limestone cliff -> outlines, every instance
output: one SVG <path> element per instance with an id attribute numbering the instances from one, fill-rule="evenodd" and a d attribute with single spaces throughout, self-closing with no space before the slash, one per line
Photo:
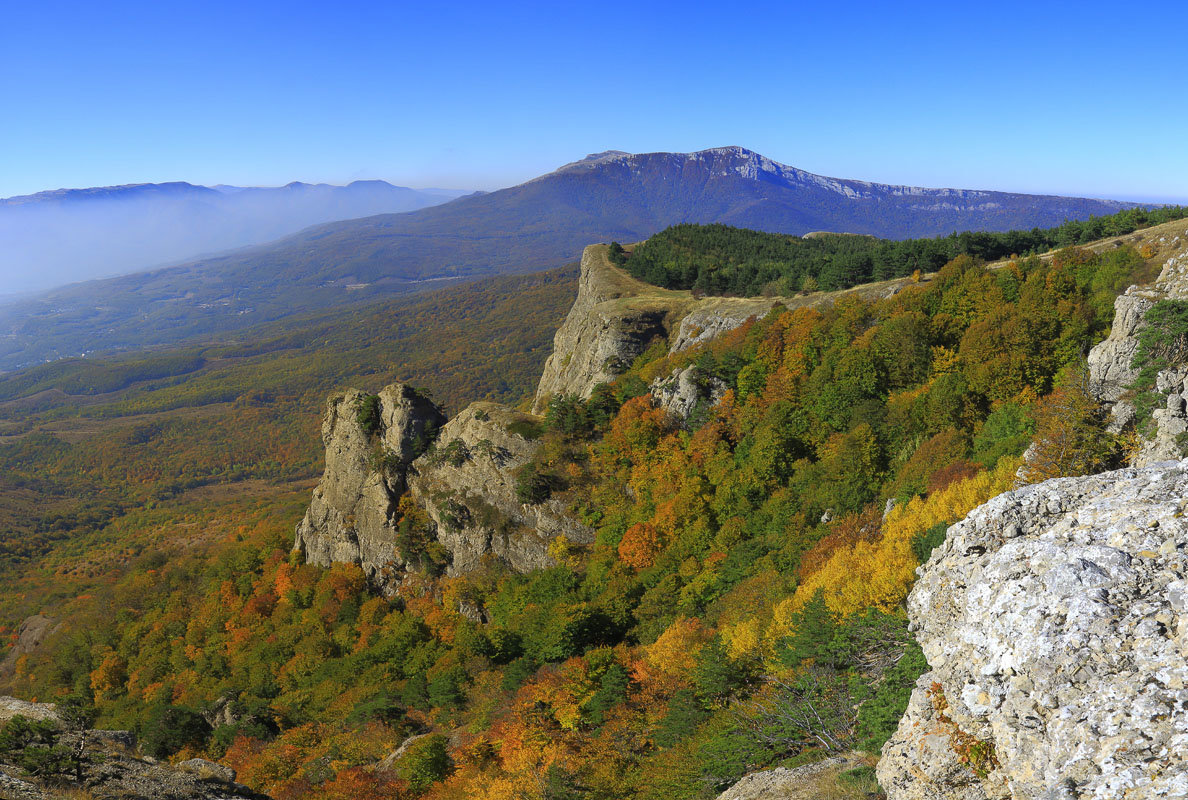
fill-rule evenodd
<path id="1" fill-rule="evenodd" d="M 389 592 L 399 580 L 403 564 L 395 545 L 396 504 L 405 489 L 405 468 L 429 443 L 446 420 L 433 403 L 403 384 L 394 384 L 384 388 L 375 399 L 353 388 L 331 398 L 327 404 L 321 433 L 326 450 L 326 468 L 322 479 L 314 491 L 310 506 L 296 533 L 296 547 L 304 553 L 307 562 L 326 567 L 335 562 L 359 563 L 372 582 Z M 365 430 L 360 411 L 368 404 L 373 404 L 371 430 Z"/>
<path id="2" fill-rule="evenodd" d="M 1188 300 L 1188 228 L 1183 221 L 1160 226 L 1144 236 L 1144 245 L 1166 258 L 1161 273 L 1153 285 L 1132 286 L 1115 300 L 1115 316 L 1109 337 L 1093 348 L 1088 355 L 1091 389 L 1098 400 L 1111 409 L 1111 429 L 1119 431 L 1131 426 L 1136 417 L 1131 388 L 1139 374 L 1133 363 L 1139 345 L 1138 336 L 1146 325 L 1145 314 L 1154 304 L 1163 299 Z M 1159 401 L 1151 416 L 1152 424 L 1132 462 L 1141 466 L 1187 455 L 1176 437 L 1188 431 L 1188 366 L 1163 370 L 1157 377 L 1155 388 Z"/>
<path id="3" fill-rule="evenodd" d="M 637 280 L 609 262 L 607 245 L 590 245 L 583 253 L 577 298 L 554 339 L 554 349 L 546 363 L 536 392 L 533 410 L 542 414 L 552 395 L 589 396 L 596 384 L 614 381 L 656 338 L 662 339 L 670 351 L 678 352 L 711 340 L 744 324 L 749 318 L 766 315 L 775 305 L 790 308 L 831 305 L 840 295 L 855 294 L 870 299 L 892 295 L 911 280 L 906 278 L 865 285 L 840 292 L 818 292 L 795 297 L 695 297 L 691 292 L 662 289 Z"/>
<path id="4" fill-rule="evenodd" d="M 552 395 L 575 395 L 586 398 L 598 383 L 614 381 L 656 337 L 667 339 L 676 319 L 692 300 L 689 293 L 668 291 L 642 283 L 612 265 L 607 256 L 607 245 L 594 245 L 586 248 L 582 256 L 578 294 L 564 322 L 555 335 L 553 352 L 546 362 L 535 397 L 534 411 L 542 413 Z"/>
<path id="5" fill-rule="evenodd" d="M 878 764 L 879 781 L 891 800 L 1018 798 L 1147 798 L 1188 796 L 1188 516 L 1188 460 L 1085 477 L 1058 479 L 1006 493 L 981 506 L 949 530 L 945 543 L 932 554 L 908 600 L 909 615 L 931 669 L 916 685 L 909 708 Z"/>
<path id="6" fill-rule="evenodd" d="M 554 565 L 548 554 L 548 543 L 560 535 L 580 545 L 593 542 L 593 530 L 574 520 L 563 502 L 555 496 L 535 504 L 525 504 L 518 498 L 516 483 L 517 473 L 535 454 L 540 444 L 530 436 L 538 420 L 495 403 L 478 402 L 465 409 L 443 428 L 435 449 L 416 460 L 409 475 L 410 494 L 434 521 L 436 537 L 451 553 L 450 575 L 473 571 L 488 554 L 522 572 Z"/>
<path id="7" fill-rule="evenodd" d="M 397 506 L 405 492 L 426 513 L 432 527 L 431 535 L 449 552 L 448 573 L 454 575 L 472 571 L 489 555 L 520 572 L 553 565 L 547 545 L 559 535 L 581 545 L 593 542 L 593 530 L 571 518 L 563 500 L 552 496 L 538 503 L 522 503 L 517 492 L 517 473 L 537 452 L 538 419 L 494 403 L 474 403 L 448 423 L 432 403 L 402 384 L 393 384 L 374 398 L 352 389 L 328 400 L 321 434 L 326 448 L 326 469 L 303 520 L 296 529 L 296 545 L 307 561 L 324 567 L 336 562 L 360 564 L 372 584 L 390 596 L 404 578 L 407 566 L 397 544 L 399 516 Z M 374 429 L 366 430 L 359 409 L 377 403 Z"/>

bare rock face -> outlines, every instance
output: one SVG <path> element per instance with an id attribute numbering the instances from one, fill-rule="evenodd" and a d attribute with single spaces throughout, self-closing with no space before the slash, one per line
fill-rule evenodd
<path id="1" fill-rule="evenodd" d="M 931 669 L 916 686 L 909 708 L 878 764 L 879 781 L 891 800 L 1014 798 L 1164 798 L 1188 796 L 1188 516 L 1188 460 L 1079 478 L 1056 479 L 1003 494 L 980 507 L 955 526 L 924 568 L 908 602 L 909 614 Z"/>
<path id="2" fill-rule="evenodd" d="M 395 588 L 403 563 L 395 547 L 395 506 L 405 488 L 405 468 L 427 446 L 446 419 L 433 403 L 402 383 L 385 387 L 374 401 L 358 390 L 349 390 L 328 400 L 321 433 L 326 450 L 326 468 L 322 479 L 314 491 L 309 509 L 296 531 L 296 545 L 304 554 L 307 562 L 326 567 L 335 562 L 358 563 L 374 584 L 387 591 Z M 366 403 L 376 403 L 378 427 L 364 431 L 359 412 Z"/>
<path id="3" fill-rule="evenodd" d="M 643 284 L 615 267 L 608 261 L 606 245 L 593 245 L 583 251 L 577 297 L 564 322 L 555 335 L 553 352 L 546 362 L 534 401 L 534 411 L 541 413 L 553 395 L 572 395 L 587 399 L 596 385 L 613 381 L 658 337 L 668 338 L 668 315 L 688 301 L 687 293 L 671 292 Z"/>
<path id="4" fill-rule="evenodd" d="M 62 723 L 56 704 L 27 702 L 16 698 L 5 696 L 0 696 L 0 723 L 5 723 L 17 716 L 22 716 L 27 719 L 41 721 L 51 721 L 57 723 Z"/>
<path id="5" fill-rule="evenodd" d="M 654 380 L 649 388 L 653 403 L 656 407 L 664 409 L 678 419 L 687 421 L 699 406 L 713 406 L 722 398 L 728 387 L 725 383 L 714 377 L 701 374 L 697 367 L 692 365 L 682 369 L 674 369 L 670 376 Z"/>
<path id="6" fill-rule="evenodd" d="M 173 766 L 138 756 L 135 751 L 135 737 L 127 731 L 90 730 L 84 733 L 72 732 L 61 733 L 60 743 L 89 755 L 89 762 L 84 768 L 82 782 L 76 782 L 73 775 L 60 776 L 52 786 L 30 775 L 0 755 L 0 798 L 15 800 L 54 800 L 65 797 L 86 797 L 98 800 L 137 798 L 144 800 L 269 800 L 265 796 L 235 782 L 235 771 L 211 761 L 192 759 Z M 20 715 L 29 719 L 61 723 L 59 712 L 53 704 L 29 703 L 9 697 L 0 697 L 0 724 Z"/>
<path id="7" fill-rule="evenodd" d="M 593 530 L 573 519 L 562 501 L 553 496 L 537 504 L 522 503 L 517 494 L 517 473 L 535 454 L 540 444 L 531 437 L 531 429 L 540 420 L 495 403 L 479 402 L 467 407 L 443 428 L 434 449 L 416 460 L 408 477 L 410 496 L 427 512 L 436 527 L 436 537 L 450 552 L 453 559 L 448 573 L 455 575 L 476 569 L 485 557 L 495 557 L 521 573 L 555 565 L 548 553 L 549 542 L 559 536 L 581 545 L 593 542 Z"/>
<path id="8" fill-rule="evenodd" d="M 778 768 L 746 775 L 733 786 L 718 796 L 717 800 L 809 800 L 817 800 L 836 795 L 828 792 L 832 788 L 835 793 L 838 773 L 864 765 L 863 759 L 855 754 L 845 754 L 795 768 Z"/>
<path id="9" fill-rule="evenodd" d="M 1134 421 L 1136 411 L 1127 393 L 1139 374 L 1132 364 L 1139 346 L 1138 336 L 1146 324 L 1144 316 L 1153 305 L 1163 299 L 1188 300 L 1188 229 L 1182 237 L 1174 235 L 1169 241 L 1166 234 L 1158 244 L 1175 252 L 1166 261 L 1159 277 L 1154 284 L 1141 287 L 1132 286 L 1115 300 L 1115 318 L 1108 338 L 1094 347 L 1088 355 L 1091 389 L 1096 398 L 1111 410 L 1111 430 L 1120 431 Z M 1138 467 L 1181 457 L 1186 454 L 1177 437 L 1188 431 L 1188 367 L 1163 370 L 1157 377 L 1155 391 L 1163 400 L 1152 414 L 1152 435 L 1144 441 L 1133 461 Z"/>
<path id="10" fill-rule="evenodd" d="M 0 662 L 0 680 L 10 678 L 14 673 L 19 659 L 38 650 L 45 641 L 58 630 L 59 624 L 56 620 L 40 613 L 29 617 L 24 620 L 19 628 L 17 641 Z"/>

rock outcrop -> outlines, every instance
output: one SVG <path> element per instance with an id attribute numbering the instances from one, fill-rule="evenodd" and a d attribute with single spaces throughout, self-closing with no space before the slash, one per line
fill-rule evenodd
<path id="1" fill-rule="evenodd" d="M 476 569 L 489 556 L 521 572 L 553 565 L 548 544 L 559 535 L 579 545 L 593 542 L 593 530 L 573 519 L 562 501 L 554 496 L 537 503 L 522 503 L 517 492 L 518 471 L 532 460 L 539 447 L 539 419 L 495 403 L 475 402 L 447 423 L 433 404 L 402 384 L 393 384 L 373 398 L 353 389 L 329 399 L 321 432 L 326 449 L 326 470 L 297 529 L 295 545 L 309 563 L 325 566 L 338 562 L 359 563 L 373 585 L 391 597 L 404 578 L 408 566 L 397 545 L 400 498 L 406 493 L 429 517 L 433 537 L 449 552 L 448 574 L 457 575 Z M 374 430 L 365 430 L 359 411 L 367 403 L 377 403 Z"/>
<path id="2" fill-rule="evenodd" d="M 554 496 L 534 505 L 521 502 L 517 492 L 517 472 L 531 461 L 540 444 L 533 437 L 539 419 L 494 403 L 481 402 L 470 405 L 444 426 L 433 450 L 415 461 L 408 479 L 411 496 L 428 513 L 436 529 L 436 537 L 451 553 L 450 575 L 473 571 L 486 556 L 497 558 L 521 573 L 555 564 L 548 554 L 548 543 L 559 536 L 581 545 L 593 542 L 593 530 L 575 520 L 563 502 Z"/>
<path id="3" fill-rule="evenodd" d="M 78 748 L 89 757 L 80 783 L 71 774 L 61 775 L 48 782 L 32 776 L 0 754 L 0 798 L 7 800 L 56 800 L 63 797 L 88 797 L 97 800 L 138 798 L 142 800 L 269 800 L 265 796 L 237 783 L 234 769 L 202 759 L 192 759 L 172 766 L 135 754 L 135 736 L 125 731 L 90 730 L 84 733 L 66 732 L 61 734 L 60 743 L 72 749 Z M 29 703 L 8 697 L 0 697 L 0 726 L 19 715 L 30 719 L 61 723 L 60 714 L 53 704 Z"/>
<path id="4" fill-rule="evenodd" d="M 607 245 L 592 245 L 583 251 L 577 298 L 555 336 L 553 352 L 546 362 L 534 401 L 534 411 L 541 414 L 553 395 L 575 395 L 586 399 L 597 384 L 614 381 L 657 337 L 667 339 L 675 318 L 692 298 L 686 293 L 669 291 L 642 283 L 612 265 L 607 256 Z"/>
<path id="5" fill-rule="evenodd" d="M 18 660 L 23 656 L 36 652 L 46 640 L 58 630 L 60 624 L 52 618 L 41 614 L 36 614 L 25 619 L 19 627 L 17 641 L 0 662 L 0 680 L 10 678 L 15 672 Z"/>
<path id="6" fill-rule="evenodd" d="M 1139 345 L 1139 334 L 1146 324 L 1145 315 L 1155 303 L 1163 299 L 1188 300 L 1188 231 L 1182 222 L 1172 226 L 1161 226 L 1162 234 L 1146 244 L 1163 253 L 1170 253 L 1156 282 L 1147 286 L 1130 286 L 1115 302 L 1115 316 L 1109 336 L 1090 351 L 1088 358 L 1091 390 L 1097 399 L 1111 410 L 1111 430 L 1120 431 L 1133 424 L 1137 416 L 1130 389 L 1140 374 L 1133 364 Z M 1176 438 L 1188 431 L 1188 366 L 1164 370 L 1158 374 L 1154 390 L 1160 401 L 1151 415 L 1152 425 L 1133 460 L 1134 465 L 1142 466 L 1188 455 Z"/>
<path id="7" fill-rule="evenodd" d="M 608 261 L 608 245 L 590 245 L 583 253 L 577 298 L 554 339 L 554 349 L 546 363 L 534 400 L 533 412 L 542 414 L 553 395 L 575 395 L 587 399 L 596 385 L 613 381 L 657 338 L 664 339 L 670 352 L 679 352 L 712 340 L 743 325 L 749 318 L 766 316 L 773 308 L 827 307 L 849 293 L 873 300 L 893 295 L 912 281 L 907 277 L 835 292 L 819 292 L 793 297 L 696 297 L 690 292 L 664 289 L 641 282 Z"/>
<path id="8" fill-rule="evenodd" d="M 719 796 L 717 800 L 798 800 L 818 800 L 835 795 L 839 773 L 863 766 L 866 760 L 855 754 L 845 754 L 795 768 L 779 768 L 748 774 Z"/>
<path id="9" fill-rule="evenodd" d="M 1188 515 L 1188 460 L 1085 477 L 1058 479 L 1003 494 L 980 507 L 949 529 L 946 541 L 932 554 L 908 600 L 909 615 L 931 669 L 916 685 L 909 708 L 878 764 L 879 781 L 891 800 L 1018 798 L 1188 798 Z"/>
<path id="10" fill-rule="evenodd" d="M 384 388 L 376 398 L 353 389 L 328 400 L 321 433 L 326 450 L 326 468 L 322 479 L 314 491 L 311 503 L 296 532 L 296 545 L 303 553 L 307 562 L 326 567 L 335 562 L 359 563 L 372 582 L 386 591 L 393 590 L 401 575 L 402 562 L 395 545 L 396 504 L 405 489 L 405 469 L 428 446 L 446 419 L 432 402 L 399 382 Z M 360 410 L 372 403 L 371 430 L 365 430 Z"/>
<path id="11" fill-rule="evenodd" d="M 722 381 L 712 376 L 702 374 L 695 365 L 691 365 L 683 369 L 674 369 L 670 376 L 655 379 L 648 389 L 655 407 L 663 408 L 679 420 L 686 421 L 694 414 L 697 409 L 711 407 L 719 401 L 729 387 Z"/>

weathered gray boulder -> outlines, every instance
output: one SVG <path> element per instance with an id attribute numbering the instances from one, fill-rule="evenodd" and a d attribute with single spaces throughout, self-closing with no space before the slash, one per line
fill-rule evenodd
<path id="1" fill-rule="evenodd" d="M 493 557 L 522 572 L 554 565 L 548 553 L 549 542 L 559 536 L 581 545 L 593 542 L 593 530 L 574 519 L 563 501 L 554 496 L 538 504 L 522 504 L 517 494 L 517 472 L 534 457 L 540 443 L 524 433 L 541 420 L 495 403 L 481 402 L 470 405 L 444 426 L 434 449 L 414 461 L 408 480 L 411 496 L 433 521 L 437 539 L 451 552 L 450 574 L 461 574 L 477 568 L 485 557 Z"/>
<path id="2" fill-rule="evenodd" d="M 359 564 L 374 584 L 387 592 L 393 591 L 401 576 L 403 563 L 395 546 L 396 503 L 405 489 L 405 472 L 409 463 L 428 446 L 445 419 L 435 404 L 399 382 L 383 388 L 378 395 L 379 430 L 365 431 L 359 421 L 359 408 L 370 400 L 363 392 L 351 389 L 328 400 L 321 433 L 326 450 L 326 467 L 305 516 L 296 531 L 296 547 L 302 551 L 307 562 L 323 566 L 343 562 Z"/>
<path id="3" fill-rule="evenodd" d="M 929 798 L 1139 798 L 1188 797 L 1188 516 L 1188 464 L 1187 460 L 1084 477 L 1052 480 L 1006 493 L 981 506 L 952 528 L 924 567 L 907 603 L 914 627 L 931 669 L 919 682 L 895 736 L 885 747 L 877 772 L 890 800 Z M 958 756 L 963 753 L 988 773 L 979 781 Z"/>

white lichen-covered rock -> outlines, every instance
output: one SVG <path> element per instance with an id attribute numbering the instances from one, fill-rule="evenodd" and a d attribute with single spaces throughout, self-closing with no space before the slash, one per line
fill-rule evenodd
<path id="1" fill-rule="evenodd" d="M 702 374 L 696 366 L 691 365 L 683 369 L 674 369 L 670 376 L 655 379 L 648 388 L 654 405 L 667 411 L 679 420 L 688 420 L 699 405 L 713 406 L 722 398 L 728 387 L 722 380 Z"/>
<path id="2" fill-rule="evenodd" d="M 907 603 L 914 629 L 930 666 L 878 767 L 880 782 L 891 800 L 926 798 L 1188 798 L 1188 506 L 1188 460 L 1078 478 L 1056 479 L 1003 494 L 980 507 L 955 526 L 924 567 Z M 972 771 L 956 768 L 959 738 L 991 745 L 999 766 L 974 783 Z M 945 708 L 938 711 L 932 684 L 938 684 Z"/>
<path id="3" fill-rule="evenodd" d="M 403 563 L 395 546 L 396 504 L 404 490 L 405 468 L 428 445 L 446 420 L 434 404 L 403 384 L 391 384 L 378 394 L 380 430 L 365 431 L 358 420 L 359 406 L 367 400 L 365 393 L 351 389 L 328 400 L 321 433 L 326 450 L 326 468 L 322 479 L 314 491 L 308 511 L 296 531 L 296 547 L 302 551 L 307 562 L 327 567 L 336 562 L 359 564 L 374 584 L 390 592 L 398 581 Z"/>
<path id="4" fill-rule="evenodd" d="M 593 530 L 574 519 L 564 502 L 555 496 L 536 504 L 522 504 L 517 493 L 517 472 L 532 459 L 541 444 L 526 433 L 541 420 L 495 403 L 480 402 L 470 405 L 443 427 L 434 449 L 416 460 L 408 478 L 410 495 L 434 522 L 436 538 L 451 554 L 450 574 L 461 574 L 477 568 L 485 557 L 494 557 L 521 573 L 555 565 L 548 552 L 549 543 L 559 536 L 580 545 L 593 542 Z"/>

